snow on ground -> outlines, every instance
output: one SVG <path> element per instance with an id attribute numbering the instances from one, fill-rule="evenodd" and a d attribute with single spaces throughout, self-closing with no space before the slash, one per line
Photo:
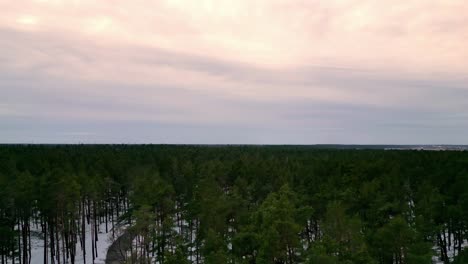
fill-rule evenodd
<path id="1" fill-rule="evenodd" d="M 122 234 L 124 229 L 128 227 L 128 224 L 118 228 L 116 225 L 115 236 L 114 238 L 112 234 L 112 229 L 113 225 L 109 221 L 108 226 L 108 233 L 105 232 L 105 223 L 101 224 L 98 228 L 97 255 L 94 264 L 104 264 L 109 246 L 116 240 L 118 236 Z M 35 224 L 31 224 L 31 241 L 32 245 L 31 256 L 31 264 L 39 264 L 44 262 L 44 246 L 43 235 L 40 231 L 40 228 L 36 228 Z M 91 237 L 91 225 L 86 225 L 86 261 L 85 263 L 79 240 L 76 246 L 76 250 L 77 254 L 75 258 L 75 263 L 79 264 L 80 263 L 92 264 Z M 440 248 L 436 245 L 433 249 L 438 253 L 432 258 L 432 262 L 436 264 L 444 264 L 439 258 L 440 256 Z M 189 260 L 194 260 L 195 258 L 194 253 L 195 249 L 192 244 L 188 249 L 190 253 Z M 453 260 L 455 253 L 453 245 L 447 252 L 450 259 Z M 173 230 L 176 234 L 181 234 L 181 230 L 174 225 Z M 461 248 L 468 248 L 468 240 L 465 240 Z M 188 228 L 188 224 L 184 219 L 183 224 L 183 228 Z M 196 237 L 195 231 L 192 235 L 193 239 Z M 138 237 L 134 238 L 133 243 L 135 244 Z M 48 249 L 48 255 L 50 259 L 50 249 Z M 72 263 L 68 259 L 66 263 Z M 456 242 L 452 241 L 452 245 Z"/>
<path id="2" fill-rule="evenodd" d="M 112 243 L 115 239 L 112 238 L 112 224 L 108 222 L 108 233 L 105 233 L 105 223 L 100 224 L 98 234 L 98 240 L 96 245 L 97 249 L 97 257 L 94 263 L 99 264 L 104 264 L 108 248 Z M 34 232 L 35 235 L 31 237 L 32 248 L 31 255 L 31 264 L 39 264 L 44 262 L 44 246 L 43 235 L 39 232 Z M 91 239 L 91 225 L 86 225 L 86 255 L 84 259 L 83 254 L 79 240 L 76 246 L 76 252 L 75 263 L 85 263 L 90 264 L 94 262 L 92 262 Z M 50 259 L 50 249 L 48 249 L 48 256 Z M 70 259 L 65 263 L 71 263 Z M 86 262 L 83 261 L 86 259 Z"/>
<path id="3" fill-rule="evenodd" d="M 447 256 L 449 257 L 450 261 L 453 261 L 454 257 L 456 256 L 455 253 L 459 254 L 458 253 L 458 252 L 459 251 L 455 252 L 455 239 L 453 235 L 451 237 L 452 240 L 451 243 L 452 246 L 449 248 L 447 248 Z M 436 245 L 432 248 L 436 251 L 437 255 L 432 257 L 432 262 L 435 264 L 443 264 L 443 261 L 440 260 L 440 249 L 438 245 Z M 468 248 L 468 240 L 464 240 L 461 247 L 462 249 L 467 248 Z M 444 234 L 448 237 L 448 233 Z"/>

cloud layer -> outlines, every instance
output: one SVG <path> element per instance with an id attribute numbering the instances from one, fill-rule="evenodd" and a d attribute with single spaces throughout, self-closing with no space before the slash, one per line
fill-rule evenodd
<path id="1" fill-rule="evenodd" d="M 468 128 L 468 50 L 464 47 L 468 41 L 468 4 L 464 1 L 290 1 L 283 0 L 237 1 L 185 1 L 179 0 L 157 1 L 62 1 L 58 0 L 0 1 L 0 142 L 103 143 L 253 143 L 302 144 L 325 143 L 446 143 L 459 144 L 468 143 L 464 133 Z"/>

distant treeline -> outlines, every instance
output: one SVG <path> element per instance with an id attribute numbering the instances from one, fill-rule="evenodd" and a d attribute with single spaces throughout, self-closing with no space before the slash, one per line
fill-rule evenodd
<path id="1" fill-rule="evenodd" d="M 380 150 L 321 149 L 296 146 L 246 146 L 94 145 L 50 145 L 12 146 L 2 145 L 0 149 L 0 243 L 1 263 L 29 263 L 31 258 L 31 225 L 38 225 L 44 245 L 44 263 L 75 263 L 77 245 L 85 243 L 85 232 L 97 238 L 96 226 L 103 223 L 126 223 L 135 243 L 128 257 L 128 263 L 209 263 L 213 264 L 230 263 L 260 264 L 303 263 L 431 263 L 434 258 L 446 263 L 468 263 L 468 249 L 463 248 L 468 238 L 468 152 L 386 151 Z M 86 231 L 85 224 L 91 224 L 91 230 Z"/>

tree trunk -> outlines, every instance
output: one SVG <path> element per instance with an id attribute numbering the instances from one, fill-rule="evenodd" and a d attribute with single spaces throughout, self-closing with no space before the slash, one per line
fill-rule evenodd
<path id="1" fill-rule="evenodd" d="M 44 238 L 44 264 L 48 264 L 48 251 L 47 230 L 47 220 L 46 222 L 43 218 Z"/>

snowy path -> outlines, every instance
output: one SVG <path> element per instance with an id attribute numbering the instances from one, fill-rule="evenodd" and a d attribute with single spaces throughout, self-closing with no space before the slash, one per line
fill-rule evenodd
<path id="1" fill-rule="evenodd" d="M 133 237 L 129 232 L 125 231 L 112 245 L 111 244 L 107 252 L 105 263 L 106 264 L 117 264 L 124 263 L 125 261 L 125 256 L 126 252 L 130 249 L 132 240 L 133 240 Z"/>

